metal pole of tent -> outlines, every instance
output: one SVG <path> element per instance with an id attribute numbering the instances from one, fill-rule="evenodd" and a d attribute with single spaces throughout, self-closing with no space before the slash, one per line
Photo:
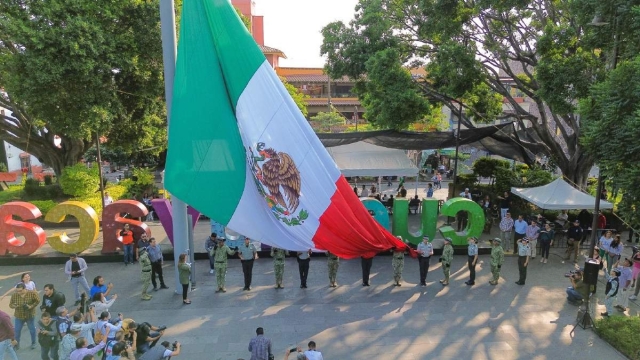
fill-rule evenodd
<path id="1" fill-rule="evenodd" d="M 195 253 L 193 227 L 191 226 L 187 226 L 188 234 L 188 242 L 190 251 L 189 252 L 190 259 L 191 265 L 191 274 L 190 278 L 191 282 L 191 291 L 196 289 L 196 273 Z M 188 224 L 192 224 L 193 219 L 192 215 L 188 214 L 187 216 Z"/>
<path id="2" fill-rule="evenodd" d="M 171 114 L 176 58 L 177 56 L 177 48 L 174 0 L 160 0 L 160 10 L 161 32 L 165 85 L 165 93 L 167 113 L 167 122 L 169 127 Z M 179 255 L 186 252 L 188 245 L 187 206 L 184 202 L 172 195 L 171 202 L 172 206 L 173 238 L 174 256 L 175 264 L 177 264 Z M 182 287 L 179 280 L 178 266 L 174 266 L 175 282 L 176 286 L 175 291 L 178 294 L 182 294 Z"/>

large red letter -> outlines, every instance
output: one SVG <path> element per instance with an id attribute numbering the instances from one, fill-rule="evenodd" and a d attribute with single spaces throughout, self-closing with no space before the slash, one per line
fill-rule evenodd
<path id="1" fill-rule="evenodd" d="M 7 251 L 19 255 L 30 255 L 40 248 L 46 241 L 46 234 L 42 228 L 38 225 L 12 219 L 14 215 L 24 220 L 28 220 L 35 219 L 43 215 L 35 205 L 25 202 L 11 202 L 0 206 L 0 255 L 6 255 Z M 16 239 L 15 233 L 22 235 L 24 240 Z"/>
<path id="2" fill-rule="evenodd" d="M 129 224 L 131 229 L 134 233 L 134 238 L 139 238 L 142 233 L 146 233 L 150 238 L 151 232 L 146 223 L 135 220 L 124 218 L 119 215 L 126 212 L 135 218 L 146 217 L 148 210 L 142 203 L 134 200 L 119 200 L 105 207 L 102 214 L 103 246 L 101 251 L 103 254 L 116 252 L 118 248 L 122 248 L 122 244 L 118 237 L 118 232 L 123 229 L 124 224 Z"/>

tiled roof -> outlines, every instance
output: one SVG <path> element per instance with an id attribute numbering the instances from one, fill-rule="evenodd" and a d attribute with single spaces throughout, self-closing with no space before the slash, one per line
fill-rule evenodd
<path id="1" fill-rule="evenodd" d="M 286 59 L 287 58 L 285 54 L 281 50 L 271 47 L 263 45 L 259 45 L 259 47 L 260 49 L 263 54 L 278 54 L 282 57 Z"/>
<path id="2" fill-rule="evenodd" d="M 328 75 L 285 75 L 287 82 L 292 83 L 328 83 Z M 337 79 L 331 79 L 331 82 L 338 83 L 352 83 L 355 81 L 350 80 L 346 75 L 341 78 Z"/>
<path id="3" fill-rule="evenodd" d="M 337 106 L 361 106 L 360 101 L 356 99 L 348 99 L 332 98 L 331 101 L 332 105 Z M 307 105 L 310 106 L 320 106 L 327 105 L 328 99 L 315 99 L 306 99 Z"/>

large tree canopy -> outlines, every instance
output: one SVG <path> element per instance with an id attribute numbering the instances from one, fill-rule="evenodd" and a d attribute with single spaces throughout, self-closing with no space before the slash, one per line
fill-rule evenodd
<path id="1" fill-rule="evenodd" d="M 0 122 L 0 138 L 33 154 L 60 174 L 63 167 L 75 164 L 92 144 L 96 133 L 107 137 L 109 146 L 131 152 L 144 148 L 154 148 L 159 153 L 166 144 L 166 117 L 163 96 L 163 74 L 158 1 L 119 0 L 103 2 L 64 0 L 42 1 L 38 0 L 0 1 L 0 88 L 5 91 L 0 98 L 0 106 L 8 109 L 14 115 L 5 114 Z M 60 148 L 54 145 L 55 135 L 61 138 Z"/>
<path id="2" fill-rule="evenodd" d="M 593 157 L 580 143 L 581 127 L 575 112 L 576 101 L 585 96 L 591 83 L 597 79 L 603 67 L 596 52 L 584 47 L 584 43 L 594 41 L 593 36 L 587 36 L 585 28 L 597 10 L 595 1 L 487 0 L 360 0 L 355 10 L 355 19 L 348 25 L 338 22 L 328 24 L 323 30 L 324 41 L 320 53 L 327 56 L 327 69 L 332 77 L 348 76 L 360 82 L 357 88 L 362 99 L 376 95 L 363 84 L 382 81 L 375 72 L 371 72 L 371 63 L 394 54 L 397 65 L 426 68 L 426 76 L 413 78 L 409 93 L 418 88 L 421 96 L 430 102 L 443 104 L 458 113 L 458 103 L 462 101 L 465 114 L 477 121 L 496 117 L 503 99 L 510 110 L 506 114 L 523 129 L 530 123 L 529 133 L 532 139 L 540 139 L 534 154 L 542 144 L 545 153 L 553 159 L 567 178 L 580 185 L 585 185 L 588 172 L 593 163 Z M 401 128 L 407 125 L 404 117 L 391 114 L 381 117 Z M 521 101 L 520 97 L 528 97 L 529 108 Z M 469 119 L 462 118 L 466 126 L 473 127 Z M 398 82 L 407 80 L 398 76 Z"/>

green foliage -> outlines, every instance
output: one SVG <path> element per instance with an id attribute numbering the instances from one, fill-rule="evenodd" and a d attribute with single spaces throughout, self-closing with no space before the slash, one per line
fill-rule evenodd
<path id="1" fill-rule="evenodd" d="M 336 111 L 330 112 L 320 112 L 314 116 L 310 118 L 310 124 L 316 132 L 324 133 L 328 132 L 332 132 L 332 129 L 335 129 L 339 126 L 345 124 L 345 119 L 340 113 Z"/>
<path id="2" fill-rule="evenodd" d="M 52 1 L 27 0 L 0 2 L 0 86 L 8 95 L 0 98 L 0 106 L 9 109 L 18 118 L 13 122 L 0 124 L 0 131 L 11 144 L 23 148 L 29 140 L 29 151 L 60 174 L 63 167 L 75 164 L 94 141 L 96 132 L 108 139 L 108 144 L 131 153 L 147 148 L 156 148 L 152 152 L 159 153 L 165 147 L 166 135 L 162 53 L 160 35 L 158 0 L 147 1 L 125 0 L 98 2 L 66 0 Z M 61 136 L 63 147 L 57 148 L 53 143 L 53 134 Z"/>
<path id="3" fill-rule="evenodd" d="M 116 201 L 124 198 L 127 193 L 127 189 L 126 187 L 119 184 L 115 185 L 110 185 L 104 190 L 110 193 L 109 194 L 115 202 Z"/>
<path id="4" fill-rule="evenodd" d="M 478 176 L 488 178 L 494 178 L 499 168 L 509 169 L 511 165 L 510 161 L 500 159 L 496 159 L 488 157 L 482 157 L 475 160 L 472 166 L 474 172 Z"/>
<path id="5" fill-rule="evenodd" d="M 249 32 L 251 31 L 252 24 L 251 23 L 251 19 L 243 14 L 242 13 L 238 8 L 236 8 L 236 12 L 243 23 Z"/>
<path id="6" fill-rule="evenodd" d="M 8 169 L 6 164 L 2 162 L 0 162 L 0 172 L 8 172 Z"/>
<path id="7" fill-rule="evenodd" d="M 309 98 L 309 96 L 300 91 L 300 90 L 291 84 L 287 82 L 284 77 L 279 77 L 291 97 L 305 118 L 308 116 L 307 104 L 305 100 Z"/>
<path id="8" fill-rule="evenodd" d="M 625 316 L 612 316 L 596 320 L 595 328 L 600 337 L 626 356 L 631 359 L 636 360 L 640 359 L 640 343 L 635 341 L 637 336 L 640 332 L 640 317 L 634 316 L 627 317 Z"/>
<path id="9" fill-rule="evenodd" d="M 474 188 L 478 183 L 478 177 L 474 174 L 461 174 L 459 175 L 458 176 L 458 180 L 457 187 L 460 188 Z"/>
<path id="10" fill-rule="evenodd" d="M 154 184 L 154 175 L 149 169 L 143 168 L 134 168 L 132 171 L 132 177 L 124 180 L 118 184 L 126 189 L 126 193 L 122 196 L 126 198 L 131 198 L 135 195 L 136 198 L 141 198 L 145 193 L 150 195 L 157 193 L 157 188 Z"/>
<path id="11" fill-rule="evenodd" d="M 31 200 L 30 203 L 31 203 L 37 207 L 41 212 L 43 217 L 54 207 L 58 204 L 57 203 L 51 200 Z"/>
<path id="12" fill-rule="evenodd" d="M 45 186 L 54 184 L 53 183 L 53 176 L 51 175 L 46 175 L 43 177 Z"/>
<path id="13" fill-rule="evenodd" d="M 24 189 L 24 193 L 28 196 L 30 197 L 35 195 L 38 191 L 40 187 L 40 182 L 34 178 L 30 178 L 25 181 Z"/>
<path id="14" fill-rule="evenodd" d="M 9 189 L 1 191 L 0 192 L 0 204 L 3 204 L 8 202 L 20 200 L 23 192 L 23 188 L 25 188 L 21 185 L 11 185 L 10 184 Z"/>
<path id="15" fill-rule="evenodd" d="M 81 197 L 96 192 L 99 187 L 99 181 L 98 168 L 94 165 L 93 167 L 89 168 L 85 165 L 81 163 L 76 164 L 76 165 L 64 168 L 62 175 L 60 178 L 60 185 L 64 193 L 65 194 L 76 197 Z"/>

